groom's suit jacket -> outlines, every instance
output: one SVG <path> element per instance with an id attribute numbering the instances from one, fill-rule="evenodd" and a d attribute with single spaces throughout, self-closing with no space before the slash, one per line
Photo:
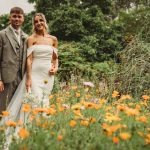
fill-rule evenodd
<path id="1" fill-rule="evenodd" d="M 5 83 L 9 83 L 15 80 L 16 76 L 18 72 L 19 71 L 20 71 L 21 77 L 22 79 L 25 71 L 26 60 L 27 50 L 27 45 L 26 41 L 27 37 L 27 33 L 26 35 L 22 30 L 21 33 L 21 40 L 20 45 L 18 42 L 16 37 L 14 33 L 10 27 L 9 25 L 7 28 L 1 31 L 0 32 L 0 80 L 2 80 L 4 84 Z"/>

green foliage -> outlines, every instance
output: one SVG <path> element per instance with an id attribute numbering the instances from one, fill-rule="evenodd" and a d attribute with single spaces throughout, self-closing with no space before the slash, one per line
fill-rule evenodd
<path id="1" fill-rule="evenodd" d="M 25 20 L 23 26 L 23 31 L 28 34 L 31 35 L 33 26 L 32 19 L 33 13 L 33 12 L 26 15 L 25 16 Z"/>
<path id="2" fill-rule="evenodd" d="M 9 23 L 8 15 L 7 14 L 5 15 L 0 16 L 0 30 L 4 29 Z"/>
<path id="3" fill-rule="evenodd" d="M 150 8 L 143 8 L 143 7 L 139 9 L 134 9 L 129 11 L 128 13 L 126 12 L 121 12 L 119 16 L 119 21 L 123 24 L 125 32 L 128 33 L 132 34 L 133 35 L 138 35 L 136 34 L 141 33 L 141 29 L 144 27 L 148 27 L 149 26 L 150 14 Z M 143 34 L 145 34 L 144 32 Z"/>
<path id="4" fill-rule="evenodd" d="M 100 61 L 100 62 L 109 60 L 113 58 L 116 51 L 120 51 L 123 47 L 122 40 L 123 29 L 120 23 L 116 21 L 111 21 L 110 17 L 105 14 L 110 14 L 111 10 L 112 4 L 110 0 L 96 1 L 92 1 L 90 0 L 86 1 L 82 1 L 82 3 L 78 0 L 61 0 L 63 1 L 57 0 L 35 0 L 37 1 L 31 0 L 31 3 L 35 2 L 35 7 L 37 12 L 43 12 L 45 15 L 50 29 L 50 33 L 58 38 L 59 41 L 74 41 L 78 43 L 78 46 L 82 55 L 86 60 L 91 62 L 96 61 Z M 32 16 L 34 12 L 33 12 L 25 16 L 25 22 L 23 26 L 24 31 L 31 35 L 32 27 Z"/>
<path id="5" fill-rule="evenodd" d="M 150 1 L 148 0 L 114 0 L 114 4 L 116 9 L 119 10 L 124 9 L 125 10 L 130 8 L 135 7 L 137 8 L 141 6 L 148 7 L 150 6 Z"/>
<path id="6" fill-rule="evenodd" d="M 120 67 L 118 71 L 118 76 L 117 74 L 116 80 L 118 83 L 116 88 L 123 93 L 127 93 L 126 92 L 130 93 L 134 93 L 134 95 L 141 95 L 145 90 L 145 93 L 149 93 L 150 91 L 150 68 L 150 64 L 149 60 L 150 56 L 150 45 L 149 43 L 145 43 L 138 38 L 140 37 L 136 37 L 126 48 L 125 50 L 124 50 L 120 53 L 121 63 Z"/>
<path id="7" fill-rule="evenodd" d="M 86 46 L 85 49 L 81 47 L 80 42 L 79 44 L 74 42 L 69 43 L 64 42 L 66 43 L 60 43 L 59 50 L 59 69 L 58 76 L 61 82 L 62 81 L 66 81 L 70 80 L 72 75 L 75 75 L 80 77 L 89 78 L 87 79 L 99 78 L 99 79 L 105 76 L 107 78 L 109 74 L 111 71 L 111 66 L 106 62 L 101 62 L 103 63 L 98 62 L 88 61 L 93 58 L 93 53 L 89 54 L 89 59 L 87 59 L 87 55 L 82 55 L 84 54 L 83 51 L 87 51 L 88 49 Z M 91 52 L 91 49 L 89 49 L 89 53 Z"/>
<path id="8" fill-rule="evenodd" d="M 150 82 L 149 83 L 150 79 L 149 77 L 150 71 L 149 65 L 150 66 L 149 60 L 150 56 L 150 44 L 149 46 L 150 40 L 150 27 L 149 29 L 150 23 L 150 9 L 148 8 L 142 8 L 137 10 L 135 9 L 128 13 L 122 13 L 120 17 L 120 21 L 122 21 L 124 28 L 126 36 L 125 37 L 125 42 L 127 42 L 128 43 L 125 49 L 117 54 L 120 60 L 121 64 L 119 65 L 119 69 L 117 74 L 115 78 L 114 79 L 114 83 L 116 83 L 114 87 L 121 91 L 125 93 L 127 92 L 129 93 L 131 92 L 135 94 L 133 95 L 140 95 L 144 92 L 145 93 L 149 93 L 150 91 L 150 86 L 149 88 Z M 132 35 L 137 35 L 135 36 Z M 123 81 L 126 80 L 125 82 Z"/>
<path id="9" fill-rule="evenodd" d="M 71 40 L 78 41 L 83 37 L 85 32 L 85 28 L 82 23 L 82 11 L 73 7 L 69 7 L 69 8 L 61 6 L 63 7 L 59 8 L 61 9 L 61 11 L 57 9 L 53 15 L 54 20 L 51 20 L 50 23 L 50 29 L 51 33 L 52 33 L 57 36 L 60 40 Z"/>

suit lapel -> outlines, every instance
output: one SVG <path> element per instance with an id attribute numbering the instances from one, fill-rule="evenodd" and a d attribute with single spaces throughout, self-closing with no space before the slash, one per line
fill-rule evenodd
<path id="1" fill-rule="evenodd" d="M 15 53 L 17 54 L 16 47 L 14 43 L 14 40 L 19 44 L 13 32 L 10 27 L 7 27 L 6 30 L 6 35 L 10 42 L 12 46 Z"/>

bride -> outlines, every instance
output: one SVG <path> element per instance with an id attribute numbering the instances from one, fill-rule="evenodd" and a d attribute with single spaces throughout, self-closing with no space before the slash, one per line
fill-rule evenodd
<path id="1" fill-rule="evenodd" d="M 54 80 L 54 76 L 56 73 L 58 69 L 58 65 L 57 44 L 58 46 L 57 38 L 48 34 L 48 28 L 47 23 L 45 17 L 42 13 L 36 13 L 33 18 L 33 33 L 28 39 L 27 43 L 28 47 L 27 52 L 27 66 L 26 73 L 22 81 L 18 87 L 7 109 L 7 111 L 11 114 L 2 121 L 11 120 L 15 120 L 20 117 L 21 112 L 20 112 L 23 102 L 23 97 L 27 92 L 32 94 L 36 97 L 36 101 L 32 104 L 32 107 L 38 107 L 41 102 L 44 106 L 48 106 L 49 102 L 49 101 L 48 97 L 53 87 Z"/>

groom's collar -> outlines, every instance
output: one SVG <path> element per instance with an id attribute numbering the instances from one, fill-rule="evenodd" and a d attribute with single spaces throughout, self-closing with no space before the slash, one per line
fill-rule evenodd
<path id="1" fill-rule="evenodd" d="M 15 33 L 16 31 L 20 33 L 19 34 L 21 33 L 21 29 L 20 27 L 17 31 L 16 29 L 11 26 L 13 25 L 10 25 L 11 30 Z"/>

